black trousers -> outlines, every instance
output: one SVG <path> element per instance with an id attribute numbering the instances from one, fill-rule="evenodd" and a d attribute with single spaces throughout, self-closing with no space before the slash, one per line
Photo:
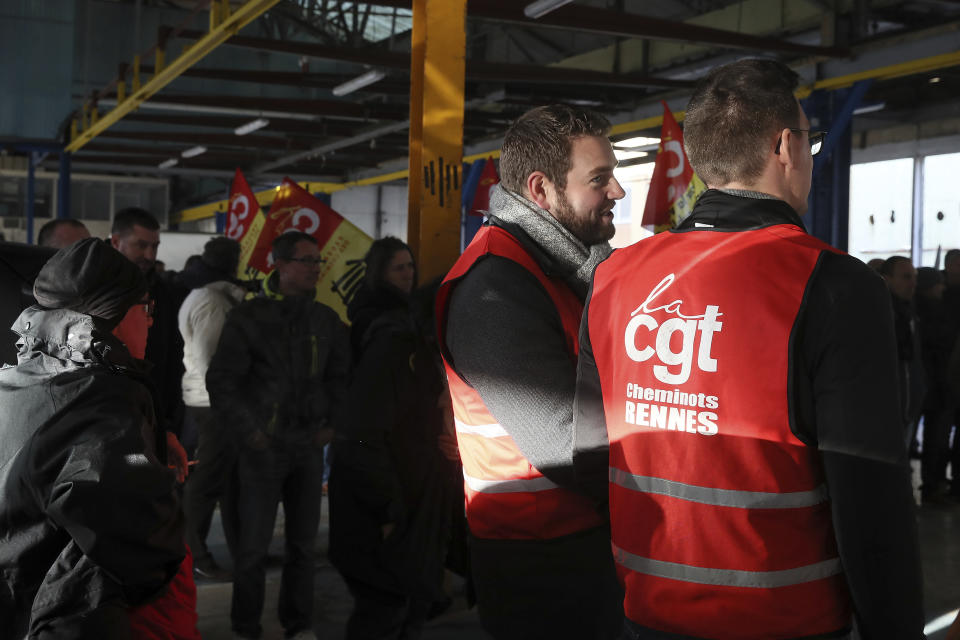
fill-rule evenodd
<path id="1" fill-rule="evenodd" d="M 210 554 L 206 544 L 214 509 L 219 501 L 221 509 L 221 517 L 228 549 L 233 557 L 236 551 L 236 455 L 236 447 L 225 426 L 216 421 L 210 408 L 186 406 L 184 429 L 196 430 L 198 441 L 194 458 L 198 462 L 191 470 L 184 488 L 183 505 L 186 522 L 186 540 L 193 554 L 195 562 L 207 558 Z"/>
<path id="2" fill-rule="evenodd" d="M 924 495 L 934 495 L 945 486 L 946 468 L 951 456 L 949 442 L 950 434 L 955 411 L 952 406 L 938 406 L 924 414 L 923 448 L 921 460 L 921 473 L 922 485 L 921 489 Z"/>
<path id="3" fill-rule="evenodd" d="M 288 636 L 312 628 L 312 613 L 314 594 L 314 548 L 320 517 L 323 463 L 322 450 L 311 443 L 298 445 L 273 441 L 265 451 L 256 451 L 242 446 L 238 462 L 238 509 L 240 521 L 231 610 L 232 629 L 238 634 L 255 638 L 260 636 L 262 629 L 260 622 L 265 598 L 265 570 L 268 548 L 273 537 L 277 508 L 282 500 L 285 517 L 285 548 L 278 608 L 279 619 Z"/>
<path id="4" fill-rule="evenodd" d="M 609 640 L 619 636 L 623 623 L 623 593 L 617 580 L 611 549 L 609 528 L 598 528 L 559 538 L 544 540 L 501 540 L 471 539 L 471 563 L 481 626 L 497 640 L 528 640 L 532 638 L 577 638 L 581 640 Z"/>
<path id="5" fill-rule="evenodd" d="M 354 599 L 354 608 L 347 623 L 345 640 L 415 640 L 420 638 L 432 603 L 430 600 L 408 597 L 377 588 L 345 576 L 345 581 Z"/>

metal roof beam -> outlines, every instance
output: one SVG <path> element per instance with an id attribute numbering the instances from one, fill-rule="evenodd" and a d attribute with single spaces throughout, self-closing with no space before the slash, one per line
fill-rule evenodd
<path id="1" fill-rule="evenodd" d="M 597 7 L 572 4 L 565 5 L 536 20 L 525 17 L 523 9 L 526 3 L 515 0 L 469 0 L 468 17 L 517 24 L 530 27 L 565 29 L 611 36 L 709 44 L 727 48 L 782 52 L 813 56 L 846 57 L 852 54 L 848 48 L 807 45 L 792 42 L 779 38 L 757 36 L 635 14 Z M 411 7 L 410 0 L 375 0 L 369 4 L 404 8 Z"/>
<path id="2" fill-rule="evenodd" d="M 466 82 L 521 82 L 587 84 L 596 86 L 652 87 L 687 88 L 693 85 L 689 81 L 655 77 L 641 74 L 620 74 L 556 67 L 494 63 L 466 60 Z M 408 74 L 410 66 L 410 54 L 405 52 L 383 52 L 347 47 L 334 47 L 299 41 L 281 41 L 273 39 L 242 36 L 235 36 L 225 43 L 229 45 L 265 51 L 279 52 L 402 70 Z M 184 30 L 179 36 L 188 38 L 203 32 Z M 378 92 L 379 83 L 370 90 Z"/>
<path id="3" fill-rule="evenodd" d="M 249 69 L 225 69 L 193 68 L 185 71 L 182 76 L 244 83 L 265 84 L 288 86 L 327 88 L 331 88 L 350 79 L 355 76 L 342 74 L 326 73 L 313 73 L 253 70 Z M 375 92 L 399 95 L 409 95 L 409 85 L 405 82 L 397 82 L 386 79 L 377 83 Z M 141 66 L 141 70 L 148 73 L 153 71 L 151 66 Z"/>
<path id="4" fill-rule="evenodd" d="M 356 104 L 344 101 L 289 98 L 274 98 L 254 96 L 227 96 L 219 95 L 164 95 L 161 102 L 165 104 L 206 107 L 223 107 L 228 104 L 230 109 L 240 109 L 253 114 L 265 112 L 311 114 L 315 120 L 324 117 L 333 117 L 358 121 L 407 119 L 407 105 L 396 106 L 380 104 Z"/>
<path id="5" fill-rule="evenodd" d="M 210 146 L 240 147 L 282 150 L 307 148 L 308 144 L 303 141 L 282 136 L 251 135 L 239 136 L 232 134 L 200 133 L 181 131 L 116 131 L 104 134 L 100 137 L 121 140 L 152 141 L 160 142 Z"/>

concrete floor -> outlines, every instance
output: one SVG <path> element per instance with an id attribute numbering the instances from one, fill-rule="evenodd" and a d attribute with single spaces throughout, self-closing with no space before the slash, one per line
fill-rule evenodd
<path id="1" fill-rule="evenodd" d="M 320 640 L 343 640 L 345 633 L 345 626 L 353 605 L 352 597 L 339 574 L 326 558 L 328 531 L 328 513 L 326 497 L 322 506 L 321 524 L 317 540 L 318 555 L 315 578 L 315 632 Z M 475 609 L 467 610 L 463 581 L 453 574 L 447 574 L 447 593 L 453 597 L 454 604 L 447 612 L 427 624 L 423 640 L 491 640 L 480 628 Z M 204 640 L 232 640 L 229 613 L 232 587 L 231 583 L 210 583 L 198 582 L 198 628 Z M 263 640 L 282 640 L 283 632 L 276 615 L 283 547 L 283 516 L 281 507 L 270 551 L 270 562 L 267 572 L 266 599 L 262 623 L 264 629 Z M 231 564 L 224 540 L 218 512 L 216 513 L 207 545 L 221 566 L 229 568 Z"/>
<path id="2" fill-rule="evenodd" d="M 924 573 L 924 592 L 927 621 L 932 621 L 960 608 L 960 505 L 919 508 L 920 548 Z M 324 500 L 321 528 L 318 538 L 318 558 L 316 576 L 315 632 L 320 640 L 341 640 L 344 636 L 345 624 L 352 607 L 352 598 L 336 570 L 326 561 L 326 548 L 328 516 Z M 449 611 L 428 624 L 423 640 L 488 640 L 489 636 L 480 629 L 475 610 L 467 610 L 463 592 L 463 583 L 454 576 L 448 574 L 448 593 L 454 597 L 454 605 Z M 228 640 L 232 638 L 229 621 L 231 584 L 198 583 L 199 630 L 205 640 Z M 282 554 L 282 511 L 271 549 L 271 563 L 267 575 L 267 597 L 263 619 L 264 640 L 279 640 L 284 636 L 275 615 L 280 576 L 280 561 Z M 230 566 L 218 517 L 216 518 L 210 535 L 211 551 L 223 566 Z M 928 624 L 928 640 L 941 640 L 945 637 L 948 624 L 934 632 Z"/>

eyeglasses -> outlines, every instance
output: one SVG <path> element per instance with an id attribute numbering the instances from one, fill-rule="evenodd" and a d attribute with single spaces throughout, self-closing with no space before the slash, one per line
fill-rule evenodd
<path id="1" fill-rule="evenodd" d="M 289 258 L 284 260 L 292 262 L 298 262 L 310 266 L 317 266 L 327 261 L 321 257 L 306 256 L 299 258 Z"/>
<path id="2" fill-rule="evenodd" d="M 808 140 L 811 150 L 811 155 L 815 156 L 821 151 L 823 143 L 828 131 L 817 131 L 806 129 L 789 128 L 790 131 L 797 133 L 804 132 L 808 132 Z M 778 140 L 775 150 L 775 154 L 779 154 L 780 152 L 781 139 Z"/>

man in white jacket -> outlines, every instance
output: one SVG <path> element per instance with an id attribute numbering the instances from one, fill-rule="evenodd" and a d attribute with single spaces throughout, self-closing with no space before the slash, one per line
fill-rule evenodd
<path id="1" fill-rule="evenodd" d="M 215 352 L 228 312 L 243 300 L 245 291 L 235 279 L 241 247 L 235 240 L 217 236 L 206 243 L 202 256 L 205 268 L 222 274 L 222 278 L 191 291 L 179 310 L 178 323 L 184 342 L 184 373 L 182 383 L 185 412 L 184 431 L 192 427 L 198 435 L 195 456 L 196 464 L 185 487 L 183 505 L 187 522 L 186 533 L 187 542 L 194 555 L 194 572 L 197 577 L 218 580 L 230 580 L 230 573 L 217 566 L 205 543 L 217 501 L 221 502 L 221 515 L 227 544 L 231 551 L 234 537 L 233 492 L 230 481 L 236 456 L 234 446 L 224 425 L 218 423 L 211 411 L 205 380 L 208 367 Z"/>

